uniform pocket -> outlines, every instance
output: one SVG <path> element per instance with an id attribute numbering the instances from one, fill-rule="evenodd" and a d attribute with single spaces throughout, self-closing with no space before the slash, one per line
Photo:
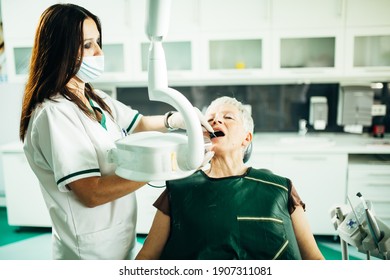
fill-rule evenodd
<path id="1" fill-rule="evenodd" d="M 111 259 L 109 260 L 127 259 L 129 255 L 130 250 L 135 246 L 135 240 L 133 230 L 131 226 L 124 224 L 120 224 L 110 228 L 97 232 L 80 235 L 78 237 L 79 251 L 81 259 Z"/>
<path id="2" fill-rule="evenodd" d="M 287 248 L 288 242 L 283 220 L 271 217 L 245 217 L 241 216 L 237 218 L 240 237 L 240 241 L 241 249 L 240 254 L 242 259 L 265 259 L 269 260 L 278 258 L 283 252 Z"/>

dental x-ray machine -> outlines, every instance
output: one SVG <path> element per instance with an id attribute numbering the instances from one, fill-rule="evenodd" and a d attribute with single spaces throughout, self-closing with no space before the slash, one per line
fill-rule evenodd
<path id="1" fill-rule="evenodd" d="M 342 259 L 347 260 L 348 258 L 348 244 L 349 244 L 357 248 L 359 252 L 367 254 L 367 260 L 372 256 L 382 259 L 388 260 L 390 257 L 390 229 L 380 218 L 376 217 L 374 211 L 372 203 L 369 200 L 365 201 L 360 191 L 357 195 L 361 201 L 356 207 L 353 207 L 348 197 L 348 200 L 351 208 L 345 205 L 337 207 L 331 210 L 331 216 L 333 224 L 340 237 L 340 241 L 342 249 Z"/>
<path id="2" fill-rule="evenodd" d="M 146 32 L 150 40 L 148 74 L 148 92 L 150 100 L 168 103 L 181 113 L 185 121 L 187 136 L 178 133 L 142 132 L 129 135 L 116 142 L 116 148 L 110 151 L 110 159 L 117 164 L 116 175 L 131 180 L 145 182 L 177 179 L 188 176 L 195 172 L 202 164 L 205 154 L 204 141 L 202 129 L 198 116 L 194 108 L 184 95 L 174 89 L 168 87 L 166 60 L 162 42 L 167 33 L 169 22 L 171 0 L 148 0 L 147 13 Z"/>

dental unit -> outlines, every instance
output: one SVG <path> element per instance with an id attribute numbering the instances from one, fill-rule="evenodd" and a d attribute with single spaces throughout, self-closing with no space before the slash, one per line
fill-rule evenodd
<path id="1" fill-rule="evenodd" d="M 344 260 L 348 259 L 348 244 L 357 248 L 359 252 L 366 253 L 367 259 L 371 259 L 371 256 L 386 260 L 390 259 L 390 228 L 380 218 L 376 217 L 371 201 L 365 200 L 360 192 L 355 195 L 360 198 L 361 202 L 357 206 L 353 207 L 348 197 L 348 200 L 350 204 L 350 210 L 344 206 L 339 206 L 331 210 L 331 218 L 334 226 L 339 236 L 342 249 L 342 256 Z"/>
<path id="2" fill-rule="evenodd" d="M 150 41 L 148 72 L 148 93 L 150 101 L 159 101 L 169 104 L 182 114 L 186 124 L 186 135 L 178 133 L 146 132 L 135 133 L 116 141 L 116 149 L 112 149 L 109 153 L 110 160 L 117 164 L 116 175 L 131 180 L 144 182 L 176 179 L 188 176 L 195 172 L 202 164 L 205 154 L 205 148 L 202 128 L 195 110 L 186 97 L 176 90 L 168 86 L 167 70 L 164 50 L 161 44 L 168 31 L 171 0 L 149 0 L 147 4 L 147 13 L 146 32 Z"/>

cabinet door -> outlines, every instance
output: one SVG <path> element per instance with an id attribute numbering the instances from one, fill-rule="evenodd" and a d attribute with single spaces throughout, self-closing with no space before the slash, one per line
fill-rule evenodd
<path id="1" fill-rule="evenodd" d="M 287 0 L 272 0 L 272 24 L 273 28 L 291 29 L 296 28 L 329 28 L 342 27 L 343 23 L 343 17 L 344 5 L 343 0 L 293 0 L 295 1 Z"/>
<path id="2" fill-rule="evenodd" d="M 41 191 L 39 183 L 28 163 L 23 153 L 8 153 L 4 152 L 2 158 L 3 156 L 4 179 L 6 199 L 8 222 L 10 225 L 17 226 L 51 227 L 51 221 Z M 22 173 L 22 176 L 17 175 Z"/>
<path id="3" fill-rule="evenodd" d="M 328 77 L 338 77 L 343 71 L 343 58 L 342 54 L 343 50 L 343 36 L 341 31 L 328 29 L 318 30 L 301 29 L 292 31 L 293 30 L 274 31 L 273 45 L 272 49 L 277 50 L 274 52 L 273 75 L 276 77 L 291 77 L 314 78 L 322 78 L 325 73 Z"/>
<path id="4" fill-rule="evenodd" d="M 103 44 L 107 38 L 109 39 L 113 37 L 115 38 L 119 36 L 124 38 L 130 35 L 130 22 L 129 18 L 130 12 L 130 7 L 129 0 L 117 0 L 109 2 L 104 1 L 88 0 L 71 0 L 67 3 L 73 3 L 77 5 L 81 6 L 85 8 L 94 14 L 99 17 L 102 27 L 102 32 Z"/>
<path id="5" fill-rule="evenodd" d="M 196 78 L 196 72 L 199 71 L 199 66 L 200 60 L 195 58 L 199 56 L 199 50 L 197 36 L 190 36 L 171 36 L 169 40 L 164 40 L 162 44 L 163 45 L 166 62 L 167 71 L 169 81 L 184 81 Z M 146 82 L 148 77 L 149 52 L 150 42 L 144 35 L 136 38 L 134 42 L 136 45 L 133 50 L 132 57 L 132 65 L 136 79 Z"/>
<path id="6" fill-rule="evenodd" d="M 389 14 L 390 8 L 390 1 L 386 0 L 369 0 L 371 1 L 363 0 L 347 0 L 346 8 L 346 12 L 345 19 L 347 27 L 371 27 L 390 26 L 390 18 Z"/>
<path id="7" fill-rule="evenodd" d="M 265 78 L 267 74 L 269 75 L 271 68 L 271 58 L 269 55 L 271 42 L 269 32 L 261 32 L 243 32 L 239 34 L 221 32 L 218 34 L 213 34 L 209 33 L 202 36 L 201 40 L 202 44 L 201 53 L 203 61 L 201 74 L 207 79 L 221 80 L 227 80 L 240 83 L 247 79 L 254 79 Z"/>
<path id="8" fill-rule="evenodd" d="M 26 80 L 30 62 L 32 50 L 33 40 L 27 39 L 21 40 L 15 39 L 9 41 L 6 44 L 6 51 L 7 69 L 8 81 L 13 82 L 25 82 Z"/>
<path id="9" fill-rule="evenodd" d="M 330 211 L 333 206 L 345 203 L 347 168 L 348 158 L 346 154 L 335 155 L 315 154 L 305 155 L 294 154 L 290 155 L 275 155 L 274 162 L 274 168 L 273 172 L 279 175 L 290 178 L 302 200 L 306 205 L 306 212 L 313 234 L 327 235 L 331 235 L 335 234 L 335 230 L 331 222 L 330 215 Z"/>
<path id="10" fill-rule="evenodd" d="M 30 1 L 22 0 L 12 0 L 10 1 L 1 1 L 2 16 L 4 33 L 4 40 L 6 43 L 10 40 L 18 39 L 22 39 L 24 40 L 28 39 L 32 41 L 35 35 L 35 31 L 37 27 L 39 19 L 44 10 L 59 1 L 51 0 Z"/>
<path id="11" fill-rule="evenodd" d="M 270 10 L 271 0 L 243 0 L 239 1 L 233 0 L 200 0 L 200 23 L 202 31 L 207 32 L 229 31 L 233 32 L 238 31 L 257 31 L 261 29 L 269 28 L 270 24 Z"/>
<path id="12" fill-rule="evenodd" d="M 346 47 L 350 51 L 346 53 L 346 74 L 353 77 L 354 76 L 377 77 L 378 81 L 382 76 L 384 81 L 390 72 L 390 25 L 389 27 L 371 28 L 348 28 L 345 35 Z"/>
<path id="13" fill-rule="evenodd" d="M 361 162 L 356 163 L 352 162 L 349 164 L 348 171 L 348 195 L 353 205 L 356 206 L 360 201 L 356 195 L 359 191 L 365 199 L 371 201 L 373 206 L 373 210 L 377 217 L 381 218 L 384 223 L 389 224 L 390 222 L 390 161 L 382 163 L 372 158 L 365 161 L 365 163 Z"/>
<path id="14" fill-rule="evenodd" d="M 169 18 L 169 26 L 166 38 L 168 40 L 172 39 L 169 37 L 179 34 L 186 36 L 191 35 L 199 29 L 199 0 L 172 0 Z M 130 13 L 129 15 L 130 19 L 131 31 L 138 36 L 145 35 L 146 20 L 147 4 L 146 0 L 141 1 L 139 0 L 130 0 Z"/>

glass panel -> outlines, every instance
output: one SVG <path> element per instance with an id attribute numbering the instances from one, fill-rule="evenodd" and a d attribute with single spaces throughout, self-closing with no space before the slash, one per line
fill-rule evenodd
<path id="1" fill-rule="evenodd" d="M 187 98 L 193 106 L 203 110 L 215 99 L 222 96 L 229 96 L 233 97 L 247 105 L 251 105 L 251 110 L 255 125 L 255 132 L 295 132 L 298 136 L 298 125 L 300 119 L 304 119 L 309 120 L 310 100 L 311 96 L 322 96 L 327 98 L 329 106 L 328 123 L 324 132 L 343 132 L 343 127 L 337 125 L 337 104 L 339 92 L 339 84 L 335 83 L 326 83 L 324 84 L 294 84 L 272 85 L 226 85 L 208 86 L 175 86 L 175 88 Z M 150 115 L 163 114 L 168 111 L 175 110 L 169 104 L 160 102 L 149 102 L 147 87 L 116 87 L 116 98 L 125 104 L 137 109 L 145 115 Z M 309 133 L 314 132 L 313 125 L 308 125 Z M 378 98 L 384 95 L 380 94 Z M 369 128 L 365 128 L 367 132 Z"/>
<path id="2" fill-rule="evenodd" d="M 361 67 L 370 66 L 374 67 L 383 66 L 390 66 L 390 35 L 385 36 L 361 36 L 355 37 L 354 42 L 354 60 L 353 65 L 356 67 Z"/>
<path id="3" fill-rule="evenodd" d="M 165 54 L 167 66 L 167 70 L 169 71 L 192 70 L 191 49 L 191 42 L 184 41 L 182 42 L 164 42 L 163 46 Z M 141 45 L 142 67 L 142 71 L 147 71 L 148 65 L 148 54 L 150 43 L 142 43 Z"/>
<path id="4" fill-rule="evenodd" d="M 124 48 L 123 44 L 106 44 L 108 45 L 103 45 L 103 50 L 105 58 L 105 72 L 124 72 Z"/>
<path id="5" fill-rule="evenodd" d="M 280 60 L 281 68 L 296 68 L 319 67 L 335 67 L 335 37 L 330 37 L 328 38 L 324 37 L 322 38 L 293 38 L 281 39 Z"/>
<path id="6" fill-rule="evenodd" d="M 249 39 L 247 40 L 226 40 L 210 41 L 209 46 L 209 51 L 210 69 L 262 69 L 262 39 Z"/>
<path id="7" fill-rule="evenodd" d="M 18 75 L 28 74 L 29 67 L 32 49 L 31 47 L 17 47 L 15 48 L 14 49 L 14 55 L 15 73 Z"/>

